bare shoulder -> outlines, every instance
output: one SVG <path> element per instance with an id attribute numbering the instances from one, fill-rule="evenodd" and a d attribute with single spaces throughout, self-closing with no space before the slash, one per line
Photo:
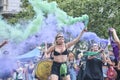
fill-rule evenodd
<path id="1" fill-rule="evenodd" d="M 52 46 L 48 48 L 45 52 L 47 54 L 52 53 L 50 52 L 54 52 L 53 51 L 55 47 L 56 46 Z"/>
<path id="2" fill-rule="evenodd" d="M 68 49 L 70 46 L 70 42 L 67 42 L 65 45 L 66 48 Z"/>

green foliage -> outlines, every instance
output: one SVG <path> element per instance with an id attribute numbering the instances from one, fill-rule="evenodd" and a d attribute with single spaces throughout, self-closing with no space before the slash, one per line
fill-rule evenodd
<path id="1" fill-rule="evenodd" d="M 15 16 L 10 17 L 6 20 L 8 20 L 8 23 L 14 24 L 18 22 L 18 21 L 22 19 L 23 20 L 28 20 L 33 18 L 35 14 L 34 10 L 33 9 L 33 8 L 28 1 L 29 0 L 21 0 L 22 4 L 21 6 L 22 10 L 17 14 L 13 15 Z"/>
<path id="2" fill-rule="evenodd" d="M 90 16 L 90 20 L 88 28 L 89 28 L 88 30 L 92 31 L 98 34 L 98 36 L 106 38 L 108 37 L 108 28 L 112 27 L 116 27 L 115 28 L 117 31 L 118 35 L 120 35 L 120 1 L 118 0 L 49 0 L 50 2 L 52 1 L 56 1 L 58 4 L 58 6 L 70 15 L 76 17 L 77 17 L 84 14 L 88 14 Z"/>

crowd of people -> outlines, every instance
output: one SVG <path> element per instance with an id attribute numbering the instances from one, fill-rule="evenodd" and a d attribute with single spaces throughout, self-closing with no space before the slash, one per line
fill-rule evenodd
<path id="1" fill-rule="evenodd" d="M 69 48 L 77 43 L 86 30 L 85 28 L 78 36 L 78 37 L 71 41 L 66 43 L 65 42 L 63 35 L 64 34 L 58 33 L 57 36 L 55 38 L 55 44 L 54 44 L 48 48 L 46 46 L 44 52 L 44 57 L 42 58 L 49 58 L 53 61 L 52 65 L 51 70 L 50 80 L 120 80 L 120 62 L 118 58 L 117 61 L 114 55 L 113 50 L 111 50 L 111 49 L 106 52 L 104 50 L 98 43 L 95 43 L 91 44 L 89 50 L 82 53 L 80 52 L 76 54 L 75 52 L 69 51 Z M 37 63 L 35 63 L 31 60 L 27 63 L 23 64 L 22 65 L 20 61 L 17 61 L 17 67 L 16 69 L 12 71 L 10 75 L 12 75 L 7 79 L 10 80 L 42 80 L 40 79 L 35 78 L 35 74 L 34 70 Z M 120 41 L 118 37 L 115 29 L 113 28 L 111 28 L 110 31 L 113 35 L 114 39 L 118 46 L 120 51 Z M 0 78 L 2 79 L 0 80 L 8 80 L 6 79 Z M 52 55 L 52 56 L 50 55 L 51 53 Z"/>
<path id="2" fill-rule="evenodd" d="M 73 40 L 73 41 L 66 43 L 65 44 L 64 38 L 62 34 L 57 34 L 57 36 L 55 38 L 55 44 L 52 46 L 47 50 L 46 51 L 45 56 L 48 57 L 47 54 L 50 54 L 52 52 L 54 56 L 53 59 L 53 63 L 51 73 L 51 80 L 62 80 L 60 79 L 67 80 L 120 80 L 120 68 L 119 70 L 120 64 L 118 63 L 120 63 L 119 59 L 116 59 L 114 55 L 113 51 L 109 50 L 106 52 L 105 53 L 104 48 L 102 48 L 97 44 L 92 44 L 92 45 L 89 50 L 90 51 L 86 51 L 87 56 L 84 56 L 85 60 L 84 61 L 80 60 L 81 59 L 76 60 L 76 58 L 74 56 L 75 53 L 70 52 L 69 53 L 67 49 L 74 45 L 78 42 L 82 35 L 86 30 L 85 28 L 78 36 L 78 37 Z M 120 50 L 120 41 L 118 37 L 115 29 L 113 28 L 111 28 L 110 31 L 112 34 L 114 38 L 116 44 L 117 44 L 119 48 Z M 76 62 L 76 61 L 80 63 L 79 64 L 77 63 Z M 61 72 L 61 68 L 63 69 Z M 83 65 L 82 63 L 83 62 Z"/>
<path id="3" fill-rule="evenodd" d="M 33 71 L 35 67 L 35 64 L 32 60 L 28 62 L 29 63 L 18 61 L 16 62 L 16 66 L 15 69 L 10 70 L 6 71 L 1 74 L 0 75 L 0 80 L 35 80 L 34 76 L 33 75 Z M 15 65 L 11 65 L 7 67 L 13 66 Z M 4 74 L 3 75 L 3 73 L 4 73 Z"/>

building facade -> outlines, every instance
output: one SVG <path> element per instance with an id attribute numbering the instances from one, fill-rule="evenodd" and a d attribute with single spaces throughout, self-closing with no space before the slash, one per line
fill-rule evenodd
<path id="1" fill-rule="evenodd" d="M 21 5 L 21 1 L 19 0 L 0 0 L 0 14 L 4 15 L 5 14 L 13 14 L 17 13 L 21 10 L 20 5 Z"/>

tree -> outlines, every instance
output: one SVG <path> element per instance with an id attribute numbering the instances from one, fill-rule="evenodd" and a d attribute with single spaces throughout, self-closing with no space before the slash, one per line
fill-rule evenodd
<path id="1" fill-rule="evenodd" d="M 119 23 L 120 17 L 120 5 L 119 7 L 120 1 L 118 0 L 49 0 L 50 2 L 52 1 L 56 1 L 58 4 L 58 6 L 70 15 L 76 17 L 84 14 L 88 14 L 90 17 L 89 25 L 88 25 L 89 30 L 95 32 L 97 35 L 98 33 L 98 36 L 106 38 L 108 37 L 108 28 L 113 27 L 115 27 L 117 31 L 118 35 L 120 35 L 120 21 Z"/>
<path id="2" fill-rule="evenodd" d="M 14 24 L 18 22 L 18 21 L 22 19 L 23 20 L 29 20 L 33 18 L 35 14 L 35 13 L 32 6 L 30 4 L 28 0 L 21 0 L 22 4 L 21 6 L 22 10 L 17 14 L 15 14 L 15 15 L 8 18 L 7 19 L 8 23 Z"/>

